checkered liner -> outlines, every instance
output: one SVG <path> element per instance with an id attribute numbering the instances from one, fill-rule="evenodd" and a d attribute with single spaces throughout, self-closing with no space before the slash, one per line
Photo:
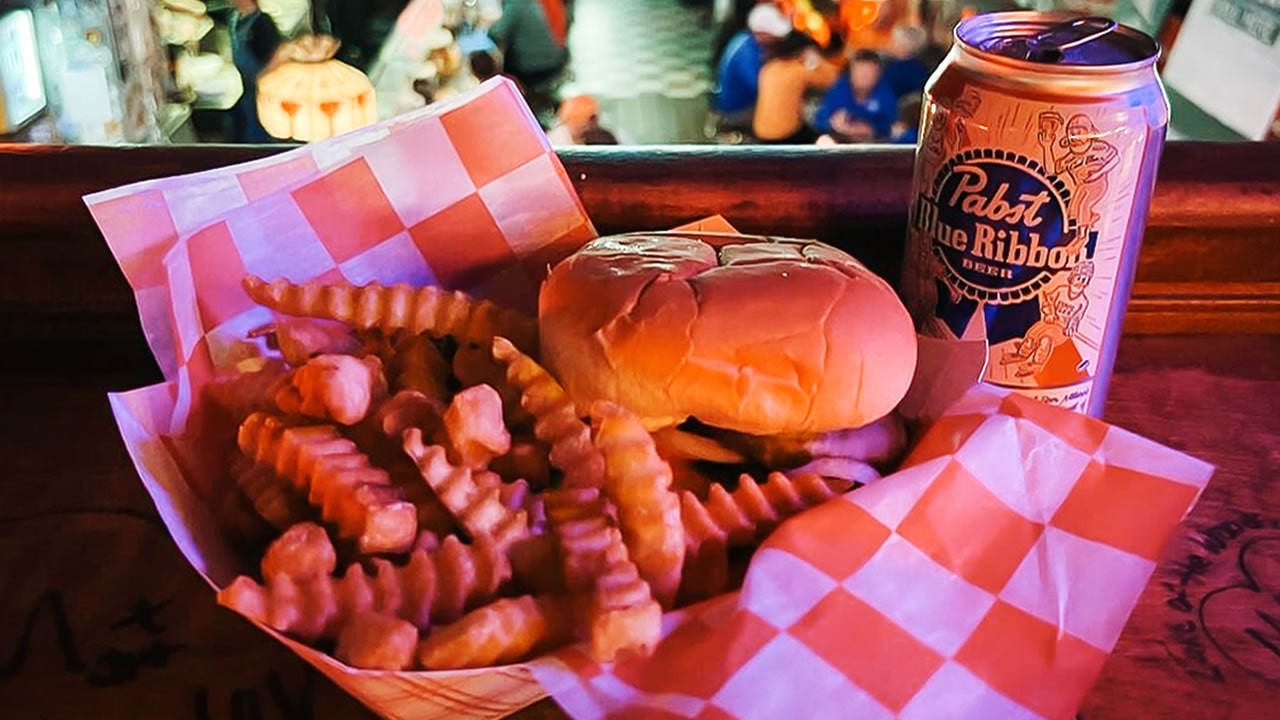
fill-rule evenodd
<path id="1" fill-rule="evenodd" d="M 263 628 L 376 711 L 389 718 L 500 717 L 550 693 L 574 717 L 1069 717 L 1102 666 L 1168 538 L 1210 478 L 1209 466 L 1097 421 L 980 387 L 964 397 L 924 434 L 903 471 L 784 523 L 756 555 L 742 591 L 665 617 L 663 641 L 650 659 L 600 667 L 574 648 L 520 666 L 450 673 L 394 673 L 351 670 L 323 654 Z M 193 400 L 202 382 L 263 349 L 242 338 L 270 316 L 247 302 L 239 285 L 244 272 L 302 280 L 318 277 L 443 284 L 529 308 L 541 271 L 594 234 L 560 166 L 512 87 L 498 80 L 448 105 L 250 165 L 136 185 L 86 199 L 135 291 L 152 348 L 169 378 L 166 383 L 109 397 L 125 444 L 168 530 L 193 567 L 216 586 L 243 570 L 203 501 L 223 460 L 200 447 L 202 413 Z"/>
<path id="2" fill-rule="evenodd" d="M 499 77 L 461 96 L 341 137 L 249 163 L 181 177 L 149 181 L 87 196 L 85 201 L 135 293 L 146 337 L 167 380 L 177 379 L 182 365 L 210 365 L 206 348 L 196 346 L 206 334 L 242 329 L 236 322 L 253 307 L 238 285 L 246 272 L 272 277 L 425 282 L 482 293 L 500 302 L 534 312 L 536 289 L 547 264 L 596 235 L 559 161 L 513 84 Z"/>
<path id="3" fill-rule="evenodd" d="M 1070 718 L 1104 664 L 1170 536 L 1209 480 L 1211 467 L 1122 430 L 986 386 L 978 386 L 933 424 L 899 472 L 786 522 L 755 555 L 740 593 L 697 608 L 668 634 L 649 659 L 599 667 L 574 649 L 534 665 L 534 674 L 575 717 L 705 718 L 842 717 L 861 718 Z"/>

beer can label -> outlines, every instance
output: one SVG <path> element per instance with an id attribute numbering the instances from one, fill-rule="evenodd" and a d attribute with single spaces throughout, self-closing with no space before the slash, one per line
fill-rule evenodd
<path id="1" fill-rule="evenodd" d="M 1105 333 L 1109 332 L 1108 315 L 1121 273 L 1124 242 L 1134 214 L 1149 120 L 1141 104 L 1121 106 L 1117 102 L 1055 103 L 1018 98 L 967 85 L 946 103 L 931 99 L 926 106 L 926 131 L 918 150 L 904 294 L 921 332 L 942 338 L 985 339 L 990 349 L 985 380 L 1051 403 L 1083 411 L 1088 405 Z"/>

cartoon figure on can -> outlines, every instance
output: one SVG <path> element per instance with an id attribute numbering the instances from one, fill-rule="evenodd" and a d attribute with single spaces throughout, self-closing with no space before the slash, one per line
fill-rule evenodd
<path id="1" fill-rule="evenodd" d="M 1089 304 L 1086 291 L 1094 273 L 1094 263 L 1090 260 L 1086 260 L 1073 267 L 1064 280 L 1061 277 L 1043 291 L 1039 298 L 1040 318 L 1028 331 L 1014 349 L 1006 349 L 1001 360 L 1007 377 L 1018 378 L 1032 377 L 1043 372 L 1056 349 L 1078 334 L 1080 321 L 1085 317 Z"/>
<path id="2" fill-rule="evenodd" d="M 1083 237 L 1089 229 L 1096 228 L 1099 218 L 1097 206 L 1108 191 L 1107 175 L 1118 163 L 1119 153 L 1113 145 L 1099 138 L 1099 132 L 1090 118 L 1082 113 L 1073 114 L 1066 124 L 1065 137 L 1057 137 L 1063 125 L 1063 117 L 1055 111 L 1040 113 L 1037 140 L 1043 152 L 1043 162 L 1049 173 L 1070 180 L 1072 188 L 1072 199 L 1069 211 Z"/>
<path id="3" fill-rule="evenodd" d="M 1073 339 L 1078 338 L 1081 319 L 1085 317 L 1089 304 L 1086 291 L 1094 275 L 1095 267 L 1092 259 L 1083 259 L 1066 273 L 1058 275 L 1038 296 L 1040 318 L 1013 347 L 1002 347 L 1000 366 L 1005 381 L 1015 385 L 1025 383 L 1040 385 L 1065 384 L 1090 377 L 1088 362 L 1081 357 Z M 1070 189 L 1066 212 L 1077 232 L 1070 245 L 1076 253 L 1096 231 L 1100 217 L 1098 205 L 1109 189 L 1107 176 L 1118 163 L 1119 153 L 1113 145 L 1099 138 L 1100 133 L 1093 121 L 1083 113 L 1075 113 L 1067 120 L 1053 110 L 1039 113 L 1036 139 L 1042 151 L 1044 166 L 1049 175 L 1064 180 Z M 1059 361 L 1049 364 L 1056 354 Z"/>

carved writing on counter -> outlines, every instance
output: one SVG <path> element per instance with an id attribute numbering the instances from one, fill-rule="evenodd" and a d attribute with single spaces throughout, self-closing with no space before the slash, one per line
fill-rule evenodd
<path id="1" fill-rule="evenodd" d="M 187 647 L 183 644 L 168 642 L 165 637 L 169 627 L 160 615 L 173 600 L 154 602 L 140 595 L 131 609 L 105 627 L 112 637 L 121 636 L 95 655 L 87 654 L 66 609 L 63 593 L 55 589 L 42 594 L 26 614 L 25 621 L 11 650 L 0 656 L 0 684 L 21 676 L 32 653 L 32 638 L 40 636 L 42 628 L 51 629 L 54 656 L 60 659 L 64 672 L 80 676 L 90 686 L 108 688 L 146 681 L 145 670 L 166 668 L 175 654 Z M 191 698 L 192 717 L 197 720 L 313 720 L 317 673 L 308 666 L 298 688 L 288 688 L 280 672 L 273 670 L 267 673 L 261 687 L 236 687 L 229 690 L 204 685 L 197 688 Z"/>
<path id="2" fill-rule="evenodd" d="M 70 673 L 82 673 L 86 665 L 81 658 L 76 640 L 67 617 L 60 592 L 52 591 L 46 593 L 34 604 L 29 613 L 8 661 L 0 670 L 0 680 L 17 676 L 24 668 L 28 655 L 31 636 L 42 615 L 47 613 L 53 626 L 58 653 L 62 659 L 64 669 Z"/>
<path id="3" fill-rule="evenodd" d="M 1213 645 L 1230 661 L 1245 671 L 1267 681 L 1280 682 L 1280 536 L 1251 538 L 1240 546 L 1236 562 L 1240 579 L 1238 583 L 1218 588 L 1205 595 L 1199 606 L 1200 621 Z"/>
<path id="4" fill-rule="evenodd" d="M 1280 519 L 1262 517 L 1257 513 L 1238 513 L 1235 517 L 1192 532 L 1189 540 L 1196 549 L 1173 563 L 1163 572 L 1158 584 L 1164 592 L 1164 603 L 1172 612 L 1165 638 L 1159 641 L 1167 655 L 1190 679 L 1219 684 L 1227 683 L 1233 668 L 1270 682 L 1280 681 Z"/>
<path id="5" fill-rule="evenodd" d="M 33 632 L 46 615 L 53 627 L 56 649 L 66 672 L 79 675 L 92 685 L 102 687 L 118 686 L 136 681 L 145 668 L 160 669 L 168 666 L 173 655 L 183 649 L 185 645 L 167 642 L 164 636 L 166 628 L 159 620 L 159 612 L 172 601 L 168 600 L 155 603 L 140 595 L 131 610 L 124 616 L 108 625 L 115 639 L 112 645 L 100 651 L 91 662 L 86 662 L 78 640 L 66 612 L 62 594 L 55 589 L 43 594 L 32 607 L 5 664 L 0 667 L 0 680 L 18 676 L 25 667 Z"/>
<path id="6" fill-rule="evenodd" d="M 318 673 L 308 666 L 301 687 L 295 692 L 290 692 L 279 672 L 270 670 L 265 679 L 265 700 L 260 688 L 240 687 L 225 693 L 216 692 L 205 686 L 198 688 L 193 695 L 192 702 L 194 720 L 267 720 L 274 717 L 283 720 L 312 720 L 314 716 L 314 695 Z"/>
<path id="7" fill-rule="evenodd" d="M 195 720 L 312 720 L 369 716 L 310 666 L 285 651 L 214 604 L 209 587 L 181 564 L 163 525 L 154 513 L 112 506 L 0 516 L 0 579 L 10 578 L 11 603 L 0 608 L 0 717 L 44 719 L 165 717 Z M 41 573 L 29 573 L 32 564 L 40 564 Z"/>

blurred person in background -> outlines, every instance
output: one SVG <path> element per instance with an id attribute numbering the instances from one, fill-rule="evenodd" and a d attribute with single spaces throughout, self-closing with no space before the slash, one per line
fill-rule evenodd
<path id="1" fill-rule="evenodd" d="M 230 32 L 233 63 L 241 75 L 244 92 L 231 111 L 232 121 L 232 142 L 245 143 L 271 142 L 272 138 L 263 128 L 258 117 L 256 102 L 256 85 L 258 77 L 268 66 L 281 42 L 281 34 L 270 16 L 261 11 L 256 0 L 234 0 L 234 11 L 230 16 Z"/>
<path id="2" fill-rule="evenodd" d="M 595 99 L 587 95 L 581 95 L 565 99 L 558 110 L 556 124 L 546 133 L 552 145 L 559 147 L 578 145 L 619 145 L 617 137 L 610 131 L 600 126 L 599 119 L 599 105 Z"/>
<path id="3" fill-rule="evenodd" d="M 752 132 L 758 141 L 769 144 L 811 144 L 818 137 L 805 123 L 806 97 L 811 90 L 826 90 L 837 78 L 840 69 L 824 60 L 812 39 L 802 33 L 792 32 L 777 43 L 772 54 L 766 61 L 760 72 L 758 98 L 752 124 Z"/>
<path id="4" fill-rule="evenodd" d="M 871 142 L 888 140 L 892 124 L 898 119 L 898 100 L 882 81 L 882 61 L 876 52 L 864 49 L 855 52 L 849 65 L 849 71 L 837 80 L 824 97 L 814 117 L 814 128 L 821 133 L 828 133 L 841 142 Z"/>
<path id="5" fill-rule="evenodd" d="M 502 4 L 502 16 L 487 32 L 502 54 L 505 70 L 526 88 L 531 90 L 555 78 L 565 66 L 568 56 L 566 47 L 567 17 L 562 0 L 505 0 Z"/>
<path id="6" fill-rule="evenodd" d="M 740 32 L 747 29 L 749 14 L 757 6 L 763 4 L 776 5 L 769 0 L 721 0 L 719 10 L 720 16 L 716 18 L 717 25 L 710 58 L 710 64 L 713 71 L 718 67 L 732 39 Z"/>
<path id="7" fill-rule="evenodd" d="M 922 108 L 922 95 L 917 94 L 906 96 L 900 99 L 898 105 L 898 118 L 891 127 L 888 142 L 895 144 L 917 144 Z"/>
<path id="8" fill-rule="evenodd" d="M 892 92 L 895 98 L 901 99 L 905 96 L 922 92 L 931 70 L 920 57 L 928 42 L 928 33 L 923 27 L 912 25 L 898 25 L 893 29 L 883 70 L 882 81 Z"/>
<path id="9" fill-rule="evenodd" d="M 470 53 L 468 57 L 468 63 L 472 73 L 479 84 L 491 78 L 502 76 L 512 81 L 523 94 L 523 87 L 519 80 L 503 72 L 502 60 L 493 50 L 481 50 Z"/>
<path id="10" fill-rule="evenodd" d="M 749 129 L 757 100 L 760 73 L 766 57 L 777 43 L 791 32 L 791 21 L 772 3 L 754 6 L 748 18 L 747 29 L 736 34 L 729 43 L 719 64 L 716 88 L 714 92 L 714 107 L 721 117 L 721 129 Z"/>

